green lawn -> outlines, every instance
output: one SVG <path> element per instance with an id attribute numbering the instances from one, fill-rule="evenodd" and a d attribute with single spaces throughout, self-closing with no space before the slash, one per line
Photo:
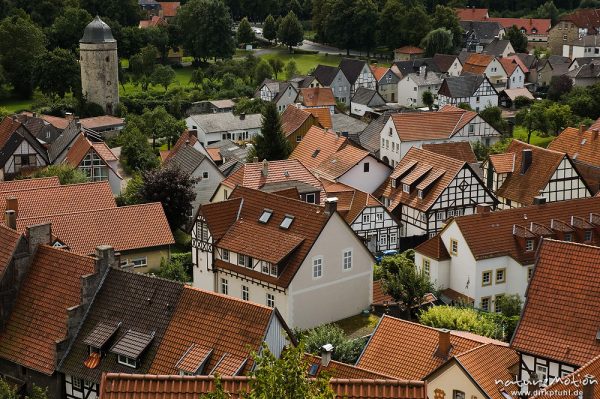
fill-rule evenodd
<path id="1" fill-rule="evenodd" d="M 542 137 L 538 131 L 533 131 L 531 138 L 531 144 L 545 148 L 553 141 L 555 137 L 554 136 Z M 527 129 L 523 126 L 515 126 L 513 133 L 513 137 L 522 141 L 527 142 Z"/>
<path id="2" fill-rule="evenodd" d="M 311 54 L 290 54 L 287 49 L 280 48 L 276 50 L 278 52 L 266 54 L 260 57 L 267 60 L 273 58 L 279 58 L 285 63 L 289 62 L 289 60 L 294 59 L 301 74 L 305 74 L 312 69 L 313 69 L 319 64 L 334 66 L 338 65 L 341 59 L 341 57 L 337 55 Z"/>
<path id="3" fill-rule="evenodd" d="M 31 109 L 31 105 L 34 101 L 30 99 L 28 100 L 20 100 L 8 99 L 10 100 L 0 101 L 0 108 L 6 108 L 9 112 L 14 113 L 18 112 L 18 111 Z"/>

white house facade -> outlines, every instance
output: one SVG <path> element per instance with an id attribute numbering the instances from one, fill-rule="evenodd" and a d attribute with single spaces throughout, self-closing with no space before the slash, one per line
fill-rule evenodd
<path id="1" fill-rule="evenodd" d="M 444 80 L 438 92 L 437 101 L 440 108 L 446 105 L 450 105 L 457 106 L 461 104 L 468 104 L 471 108 L 477 112 L 489 107 L 493 107 L 498 105 L 498 93 L 494 87 L 485 76 L 465 75 L 454 77 L 449 77 Z"/>

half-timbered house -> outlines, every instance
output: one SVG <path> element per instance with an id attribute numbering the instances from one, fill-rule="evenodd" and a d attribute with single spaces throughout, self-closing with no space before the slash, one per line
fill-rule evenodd
<path id="1" fill-rule="evenodd" d="M 365 245 L 336 210 L 338 199 L 331 199 L 322 207 L 286 197 L 237 186 L 226 201 L 202 205 L 192 232 L 193 286 L 277 308 L 291 327 L 308 328 L 354 315 L 369 307 L 372 296 L 372 271 L 373 257 Z"/>
<path id="2" fill-rule="evenodd" d="M 400 225 L 396 218 L 372 195 L 341 183 L 336 183 L 323 179 L 322 181 L 328 197 L 333 197 L 338 198 L 338 204 L 337 209 L 358 236 L 362 238 L 371 252 L 374 253 L 387 250 L 395 250 L 399 248 L 400 238 Z"/>
<path id="3" fill-rule="evenodd" d="M 503 296 L 517 294 L 523 297 L 526 293 L 527 287 L 533 273 L 537 248 L 543 239 L 548 238 L 579 242 L 588 245 L 600 245 L 600 198 L 587 198 L 575 200 L 557 202 L 493 212 L 487 206 L 480 206 L 475 215 L 456 217 L 448 222 L 444 229 L 436 236 L 415 248 L 415 264 L 429 276 L 432 283 L 442 292 L 441 299 L 447 303 L 468 302 L 485 311 L 502 311 L 496 300 Z"/>
<path id="4" fill-rule="evenodd" d="M 279 112 L 282 113 L 289 104 L 293 104 L 296 100 L 298 96 L 298 90 L 297 86 L 290 82 L 285 82 L 269 79 L 265 79 L 261 84 L 255 94 L 255 97 L 265 101 L 269 101 L 275 103 Z"/>
<path id="5" fill-rule="evenodd" d="M 500 208 L 505 209 L 530 205 L 535 203 L 537 198 L 542 198 L 547 202 L 552 202 L 580 198 L 591 197 L 592 193 L 575 167 L 572 160 L 567 154 L 531 145 L 514 139 L 507 149 L 505 153 L 492 155 L 483 164 L 484 181 L 489 189 L 494 191 L 500 201 Z"/>
<path id="6" fill-rule="evenodd" d="M 421 148 L 423 144 L 430 144 L 467 141 L 474 142 L 478 141 L 487 146 L 493 144 L 499 140 L 501 135 L 498 131 L 480 117 L 476 112 L 464 110 L 453 106 L 446 106 L 435 112 L 417 112 L 392 114 L 380 130 L 380 146 L 379 157 L 385 163 L 393 167 L 397 165 L 412 147 Z"/>
<path id="7" fill-rule="evenodd" d="M 600 313 L 592 309 L 597 302 L 600 281 L 597 266 L 600 261 L 600 248 L 574 243 L 570 243 L 551 240 L 544 240 L 539 250 L 534 272 L 528 289 L 525 303 L 520 320 L 511 342 L 511 347 L 520 354 L 520 363 L 518 379 L 532 385 L 523 384 L 522 393 L 526 394 L 533 385 L 544 386 L 556 379 L 562 379 L 590 361 L 600 354 L 598 343 L 598 327 L 600 323 Z M 574 378 L 571 383 L 581 381 L 587 375 L 583 374 Z M 589 392 L 589 387 L 583 386 L 583 392 Z M 573 389 L 574 385 L 566 388 Z"/>
<path id="8" fill-rule="evenodd" d="M 46 166 L 50 163 L 46 149 L 41 144 L 36 138 L 24 125 L 17 121 L 17 117 L 5 117 L 0 124 L 0 180 L 10 179 L 22 172 L 29 171 Z"/>
<path id="9" fill-rule="evenodd" d="M 446 77 L 439 88 L 437 101 L 440 107 L 447 105 L 452 105 L 457 106 L 461 104 L 467 104 L 474 110 L 478 112 L 488 107 L 498 106 L 498 93 L 487 77 L 484 75 L 462 75 L 460 76 L 454 76 Z"/>
<path id="10" fill-rule="evenodd" d="M 398 164 L 390 176 L 374 194 L 381 199 L 383 203 L 402 223 L 402 237 L 411 237 L 416 242 L 433 236 L 442 229 L 449 217 L 474 213 L 477 205 L 486 203 L 495 208 L 497 200 L 492 192 L 486 188 L 483 182 L 473 170 L 468 163 L 439 154 L 413 147 L 407 153 Z"/>
<path id="11" fill-rule="evenodd" d="M 358 88 L 362 87 L 373 90 L 377 90 L 377 81 L 367 62 L 356 59 L 344 58 L 340 61 L 339 68 L 347 79 L 350 84 L 350 98 L 354 95 Z"/>

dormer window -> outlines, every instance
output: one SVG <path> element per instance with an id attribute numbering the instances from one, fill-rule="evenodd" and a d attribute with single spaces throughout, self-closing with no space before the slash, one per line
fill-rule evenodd
<path id="1" fill-rule="evenodd" d="M 586 230 L 584 233 L 584 242 L 591 242 L 593 237 L 593 232 L 590 230 Z"/>
<path id="2" fill-rule="evenodd" d="M 289 229 L 290 226 L 294 219 L 294 216 L 289 215 L 285 215 L 284 219 L 283 220 L 280 225 L 281 228 L 284 229 Z"/>
<path id="3" fill-rule="evenodd" d="M 572 233 L 565 233 L 564 236 L 564 241 L 571 242 L 573 241 L 573 237 Z"/>
<path id="4" fill-rule="evenodd" d="M 259 222 L 266 224 L 269 220 L 272 215 L 273 211 L 268 209 L 264 209 L 259 219 Z"/>
<path id="5" fill-rule="evenodd" d="M 534 240 L 528 239 L 525 243 L 525 250 L 528 252 L 533 251 L 534 247 Z"/>
<path id="6" fill-rule="evenodd" d="M 392 188 L 396 188 L 396 183 L 395 179 L 392 179 L 391 182 L 391 186 Z"/>
<path id="7" fill-rule="evenodd" d="M 418 197 L 419 199 L 423 199 L 424 195 L 423 190 L 418 190 Z"/>
<path id="8" fill-rule="evenodd" d="M 133 368 L 137 368 L 137 363 L 136 359 L 122 355 L 118 355 L 117 361 L 119 362 L 117 363 Z"/>
<path id="9" fill-rule="evenodd" d="M 403 184 L 403 192 L 408 193 L 410 193 L 410 185 L 406 184 Z"/>

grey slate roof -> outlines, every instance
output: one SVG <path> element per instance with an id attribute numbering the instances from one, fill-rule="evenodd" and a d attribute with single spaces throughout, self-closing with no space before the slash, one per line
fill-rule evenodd
<path id="1" fill-rule="evenodd" d="M 526 53 L 516 53 L 516 54 L 524 65 L 529 69 L 530 69 L 536 66 L 537 62 L 537 58 L 533 55 Z"/>
<path id="2" fill-rule="evenodd" d="M 538 66 L 538 71 L 542 70 L 549 65 L 552 70 L 552 76 L 561 76 L 569 72 L 569 67 L 572 61 L 567 57 L 556 55 L 552 55 L 546 59 L 540 59 Z"/>
<path id="3" fill-rule="evenodd" d="M 330 86 L 338 72 L 339 68 L 331 66 L 319 64 L 314 70 L 313 75 L 321 85 Z"/>
<path id="4" fill-rule="evenodd" d="M 424 73 L 415 73 L 409 74 L 410 78 L 414 80 L 419 86 L 432 85 L 436 85 L 441 84 L 443 80 L 443 76 L 436 72 L 431 71 L 427 71 Z"/>
<path id="5" fill-rule="evenodd" d="M 68 125 L 63 131 L 61 135 L 49 146 L 48 151 L 49 157 L 51 162 L 54 162 L 71 144 L 77 137 L 81 130 L 75 121 L 71 121 Z"/>
<path id="6" fill-rule="evenodd" d="M 9 159 L 22 142 L 24 140 L 28 142 L 45 161 L 47 163 L 49 163 L 48 155 L 47 151 L 37 139 L 23 124 L 20 123 L 15 125 L 15 130 L 10 135 L 0 150 L 0 166 L 4 166 Z"/>
<path id="7" fill-rule="evenodd" d="M 441 72 L 437 64 L 434 60 L 434 58 L 418 58 L 411 60 L 394 62 L 394 64 L 398 69 L 403 77 L 411 73 L 416 73 L 423 64 L 431 71 L 437 72 Z"/>
<path id="8" fill-rule="evenodd" d="M 336 132 L 342 133 L 347 132 L 350 134 L 354 134 L 362 132 L 367 126 L 367 123 L 348 115 L 341 113 L 336 113 L 331 115 L 332 123 L 332 129 Z"/>
<path id="9" fill-rule="evenodd" d="M 226 177 L 232 174 L 241 168 L 244 164 L 244 162 L 235 159 L 231 159 L 218 167 L 221 172 Z"/>
<path id="10" fill-rule="evenodd" d="M 353 84 L 355 83 L 366 62 L 361 60 L 355 59 L 343 58 L 340 62 L 339 67 L 342 71 L 350 83 Z"/>
<path id="11" fill-rule="evenodd" d="M 471 97 L 483 82 L 485 78 L 483 75 L 477 75 L 469 74 L 455 77 L 446 77 L 441 87 L 439 93 L 453 98 L 466 97 Z"/>
<path id="12" fill-rule="evenodd" d="M 241 146 L 230 140 L 226 139 L 208 145 L 206 148 L 218 148 L 221 155 L 225 160 L 227 162 L 232 159 L 233 159 L 245 162 L 246 161 L 249 149 L 248 147 Z"/>
<path id="13" fill-rule="evenodd" d="M 177 151 L 175 155 L 168 160 L 167 164 L 173 164 L 186 173 L 192 174 L 204 160 L 206 156 L 192 146 L 186 145 L 188 146 L 183 146 Z"/>
<path id="14" fill-rule="evenodd" d="M 460 25 L 466 33 L 474 32 L 477 38 L 484 41 L 490 41 L 497 37 L 502 29 L 502 26 L 498 22 L 484 21 L 460 21 Z"/>
<path id="15" fill-rule="evenodd" d="M 196 126 L 206 133 L 220 132 L 236 130 L 243 130 L 261 128 L 261 114 L 246 114 L 244 120 L 230 112 L 220 112 L 222 113 L 190 115 Z"/>
<path id="16" fill-rule="evenodd" d="M 18 121 L 22 123 L 30 132 L 33 135 L 39 140 L 40 140 L 47 144 L 52 143 L 61 133 L 61 131 L 51 124 L 40 117 L 32 116 L 22 113 L 20 114 L 16 115 Z"/>
<path id="17" fill-rule="evenodd" d="M 370 105 L 377 106 L 386 104 L 384 99 L 380 96 L 376 90 L 368 89 L 363 87 L 359 87 L 356 91 L 354 95 L 351 100 L 354 103 L 365 105 Z"/>
<path id="18" fill-rule="evenodd" d="M 381 131 L 388 120 L 391 114 L 396 113 L 392 111 L 385 111 L 382 115 L 372 121 L 359 135 L 359 144 L 373 154 L 377 153 L 380 148 L 380 135 Z"/>
<path id="19" fill-rule="evenodd" d="M 485 46 L 484 51 L 484 53 L 492 55 L 497 56 L 497 57 L 503 55 L 503 54 L 510 42 L 509 40 L 505 40 L 494 39 L 492 42 Z"/>
<path id="20" fill-rule="evenodd" d="M 444 54 L 435 54 L 432 59 L 432 61 L 436 68 L 436 71 L 442 73 L 447 73 L 450 68 L 458 56 L 454 55 Z"/>
<path id="21" fill-rule="evenodd" d="M 81 38 L 80 43 L 108 43 L 116 41 L 113 36 L 110 28 L 105 22 L 101 20 L 99 16 L 97 16 L 85 28 L 83 37 Z"/>
<path id="22" fill-rule="evenodd" d="M 595 79 L 600 78 L 600 60 L 596 60 L 589 63 L 582 65 L 578 68 L 568 72 L 567 76 L 578 79 Z"/>
<path id="23" fill-rule="evenodd" d="M 110 269 L 102 285 L 94 299 L 72 345 L 59 368 L 62 373 L 98 383 L 103 372 L 140 373 L 147 373 L 173 314 L 183 289 L 182 283 L 116 269 Z M 116 354 L 109 352 L 113 345 L 123 339 L 130 330 L 146 335 L 154 334 L 152 340 L 139 358 L 139 366 L 135 369 L 118 363 Z M 96 328 L 100 322 L 113 325 L 121 323 L 115 334 L 108 341 L 102 349 L 107 352 L 95 369 L 88 369 L 83 363 L 88 357 L 88 346 L 84 341 Z"/>

